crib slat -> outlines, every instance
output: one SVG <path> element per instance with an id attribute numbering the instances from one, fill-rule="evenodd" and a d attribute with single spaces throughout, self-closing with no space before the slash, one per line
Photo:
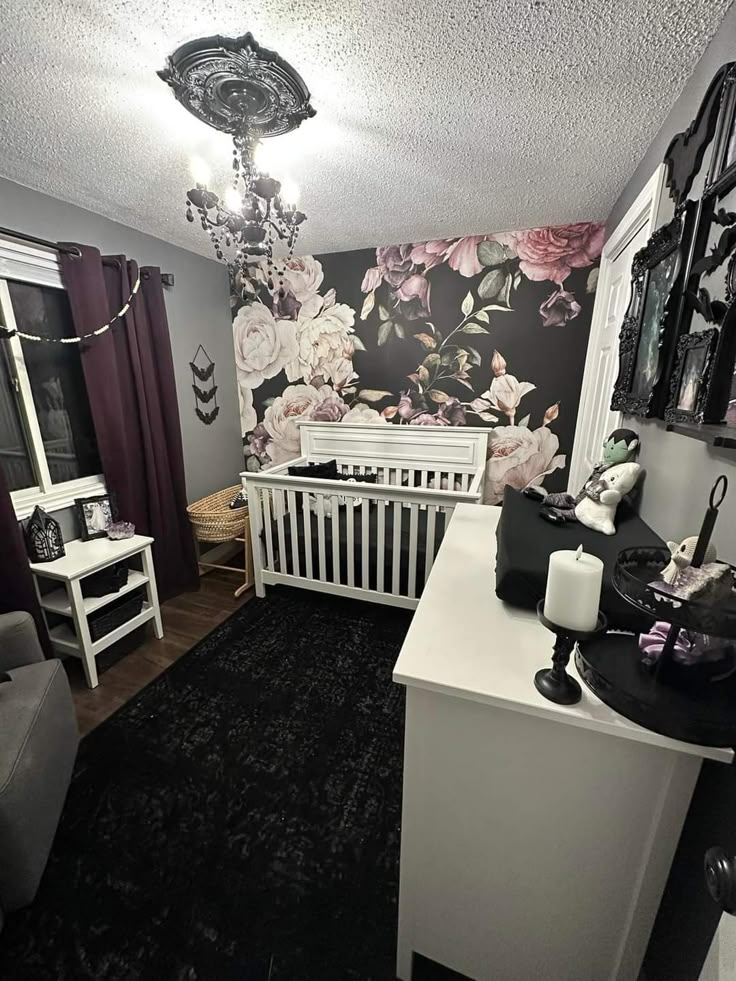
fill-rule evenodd
<path id="1" fill-rule="evenodd" d="M 326 581 L 326 557 L 325 534 L 325 499 L 324 494 L 320 493 L 317 496 L 317 516 L 318 538 L 319 564 L 319 577 L 322 582 Z"/>
<path id="2" fill-rule="evenodd" d="M 437 510 L 436 505 L 427 505 L 427 519 L 426 536 L 425 559 L 425 584 L 428 577 L 434 561 L 435 539 L 435 526 Z"/>
<path id="3" fill-rule="evenodd" d="M 297 528 L 296 495 L 294 491 L 287 491 L 287 503 L 289 516 L 290 526 L 292 566 L 291 573 L 297 576 L 300 575 L 299 547 Z"/>
<path id="4" fill-rule="evenodd" d="M 409 598 L 416 598 L 417 558 L 418 516 L 418 505 L 413 503 L 410 506 L 410 527 L 409 550 L 408 591 Z"/>
<path id="5" fill-rule="evenodd" d="M 354 508 L 353 503 L 355 499 L 348 497 L 346 500 L 346 543 L 347 585 L 354 586 L 354 558 L 355 554 L 354 550 L 355 546 L 354 527 Z"/>
<path id="6" fill-rule="evenodd" d="M 447 477 L 448 475 L 448 491 L 455 491 L 455 482 L 457 475 L 455 472 L 449 471 Z"/>
<path id="7" fill-rule="evenodd" d="M 275 505 L 277 520 L 278 548 L 278 559 L 279 571 L 283 573 L 287 572 L 284 517 L 285 512 L 284 499 L 284 491 L 280 489 L 274 491 L 276 496 Z"/>
<path id="8" fill-rule="evenodd" d="M 468 490 L 469 483 L 469 479 L 470 475 L 464 471 L 460 476 L 461 486 L 461 490 L 465 492 Z"/>
<path id="9" fill-rule="evenodd" d="M 332 525 L 331 529 L 332 541 L 332 562 L 333 570 L 332 581 L 336 584 L 340 584 L 340 534 L 338 496 L 333 494 L 331 497 L 331 505 Z"/>
<path id="10" fill-rule="evenodd" d="M 397 500 L 393 507 L 394 512 L 393 527 L 392 558 L 393 562 L 392 569 L 392 593 L 395 595 L 400 595 L 400 559 L 401 551 L 400 547 L 401 539 L 402 505 Z"/>
<path id="11" fill-rule="evenodd" d="M 361 539 L 362 553 L 361 560 L 362 588 L 369 589 L 369 500 L 363 497 L 361 507 Z M 382 512 L 384 510 L 381 502 L 377 505 Z"/>
<path id="12" fill-rule="evenodd" d="M 305 492 L 301 492 L 303 528 L 304 532 L 306 571 L 306 576 L 309 580 L 313 578 L 313 549 L 311 522 L 311 514 L 309 500 L 309 495 Z"/>
<path id="13" fill-rule="evenodd" d="M 271 492 L 267 489 L 263 495 L 264 523 L 264 528 L 266 540 L 267 564 L 268 571 L 275 571 L 274 561 L 273 532 L 271 521 Z"/>
<path id="14" fill-rule="evenodd" d="M 428 470 L 422 470 L 420 474 L 420 488 L 427 488 L 428 482 Z"/>
<path id="15" fill-rule="evenodd" d="M 380 593 L 384 591 L 384 574 L 385 552 L 385 525 L 386 507 L 383 500 L 377 501 L 377 535 L 376 556 L 377 578 L 377 589 Z"/>

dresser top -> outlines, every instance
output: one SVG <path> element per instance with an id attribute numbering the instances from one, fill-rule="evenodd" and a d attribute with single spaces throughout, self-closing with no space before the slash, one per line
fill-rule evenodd
<path id="1" fill-rule="evenodd" d="M 134 535 L 130 538 L 114 541 L 105 537 L 86 541 L 76 539 L 65 543 L 65 555 L 55 561 L 30 563 L 31 569 L 37 575 L 65 581 L 82 577 L 139 552 L 154 542 L 153 538 L 141 535 Z"/>
<path id="2" fill-rule="evenodd" d="M 607 734 L 718 761 L 732 762 L 735 756 L 731 749 L 693 745 L 663 736 L 635 724 L 608 707 L 582 682 L 582 699 L 577 705 L 565 706 L 550 702 L 536 691 L 533 681 L 536 671 L 551 665 L 553 635 L 540 624 L 533 612 L 514 608 L 499 600 L 495 593 L 496 530 L 501 508 L 464 504 L 457 505 L 394 669 L 393 677 L 396 682 Z M 572 659 L 567 672 L 578 677 Z"/>

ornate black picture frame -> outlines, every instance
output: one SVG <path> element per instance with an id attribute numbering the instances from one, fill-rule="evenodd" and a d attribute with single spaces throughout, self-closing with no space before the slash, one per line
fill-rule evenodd
<path id="1" fill-rule="evenodd" d="M 689 253 L 692 242 L 698 203 L 690 200 L 680 213 L 668 224 L 657 230 L 644 248 L 637 253 L 633 260 L 631 298 L 620 332 L 619 369 L 611 404 L 612 410 L 645 417 L 662 416 L 667 399 L 668 385 L 679 338 L 684 329 L 683 320 L 686 308 L 682 297 Z"/>
<path id="2" fill-rule="evenodd" d="M 730 63 L 722 88 L 716 136 L 705 191 L 705 195 L 722 197 L 736 185 L 736 65 Z"/>
<path id="3" fill-rule="evenodd" d="M 686 130 L 676 135 L 669 145 L 664 158 L 666 169 L 666 183 L 672 198 L 678 206 L 685 200 L 702 165 L 705 152 L 721 126 L 724 87 L 728 79 L 733 73 L 736 63 L 730 62 L 720 67 L 712 79 L 699 107 L 696 115 Z"/>
<path id="4" fill-rule="evenodd" d="M 718 329 L 713 328 L 683 335 L 679 340 L 677 350 L 677 361 L 671 379 L 669 400 L 664 419 L 669 423 L 699 423 L 703 422 L 713 382 L 719 334 Z"/>
<path id="5" fill-rule="evenodd" d="M 84 541 L 106 537 L 109 524 L 119 519 L 115 495 L 109 493 L 85 498 L 77 498 L 74 503 L 79 524 L 80 536 Z"/>

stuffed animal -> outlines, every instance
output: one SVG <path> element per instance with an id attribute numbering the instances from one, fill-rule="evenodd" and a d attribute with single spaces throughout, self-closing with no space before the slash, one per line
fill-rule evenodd
<path id="1" fill-rule="evenodd" d="M 607 535 L 614 535 L 616 530 L 614 522 L 617 507 L 624 496 L 634 488 L 641 472 L 641 468 L 638 463 L 629 462 L 609 467 L 593 485 L 586 485 L 585 496 L 575 505 L 575 515 L 578 521 L 591 529 Z"/>
<path id="2" fill-rule="evenodd" d="M 613 466 L 634 461 L 641 445 L 637 433 L 629 429 L 617 429 L 604 441 L 601 461 L 596 465 L 578 494 L 574 496 L 567 493 L 547 493 L 542 487 L 533 485 L 522 491 L 525 495 L 541 502 L 540 516 L 553 523 L 563 523 L 578 520 L 575 511 L 577 504 L 587 496 L 588 488 L 595 486 L 605 472 Z"/>
<path id="3" fill-rule="evenodd" d="M 667 542 L 672 558 L 660 575 L 662 580 L 670 585 L 675 583 L 681 571 L 690 566 L 699 536 L 692 536 L 685 539 L 679 544 L 673 541 Z M 704 558 L 704 563 L 715 562 L 717 557 L 716 547 L 712 543 L 707 545 Z"/>

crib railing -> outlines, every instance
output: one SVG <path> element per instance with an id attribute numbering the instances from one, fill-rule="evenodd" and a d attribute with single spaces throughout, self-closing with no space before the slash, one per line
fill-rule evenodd
<path id="1" fill-rule="evenodd" d="M 445 528 L 457 503 L 479 503 L 482 492 L 482 469 L 476 473 L 344 465 L 339 467 L 344 474 L 377 473 L 380 483 L 372 484 L 290 477 L 285 467 L 245 476 L 254 551 L 254 565 L 257 595 L 264 596 L 266 584 L 284 583 L 413 608 L 430 571 Z"/>

